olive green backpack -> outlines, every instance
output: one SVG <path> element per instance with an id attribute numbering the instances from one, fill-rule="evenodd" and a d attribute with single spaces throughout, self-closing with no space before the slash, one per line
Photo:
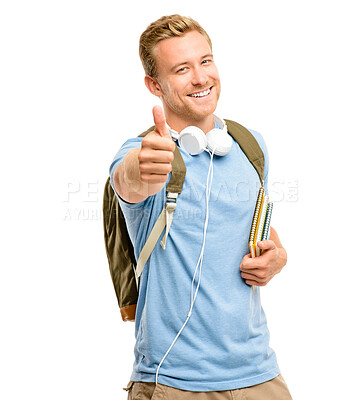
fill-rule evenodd
<path id="1" fill-rule="evenodd" d="M 117 198 L 110 184 L 110 178 L 108 178 L 105 186 L 103 200 L 103 221 L 105 245 L 111 275 L 123 321 L 134 321 L 138 296 L 138 281 L 144 266 L 152 252 L 161 234 L 165 229 L 165 233 L 160 245 L 165 249 L 167 236 L 171 225 L 178 195 L 181 194 L 186 172 L 186 168 L 180 152 L 176 145 L 172 165 L 171 177 L 166 188 L 166 197 L 165 206 L 153 228 L 139 256 L 137 262 L 134 253 L 134 249 L 128 233 L 124 217 Z M 258 143 L 252 134 L 245 128 L 239 124 L 230 120 L 225 120 L 229 134 L 233 137 L 256 170 L 262 185 L 264 174 L 264 155 Z M 143 137 L 153 130 L 153 126 L 139 136 Z"/>

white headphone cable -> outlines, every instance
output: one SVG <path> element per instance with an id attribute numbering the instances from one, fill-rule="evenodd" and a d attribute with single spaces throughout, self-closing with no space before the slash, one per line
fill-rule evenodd
<path id="1" fill-rule="evenodd" d="M 202 263 L 203 257 L 206 238 L 206 232 L 208 224 L 209 214 L 209 200 L 211 191 L 211 187 L 213 178 L 213 166 L 212 162 L 214 154 L 214 149 L 212 153 L 207 149 L 205 150 L 210 154 L 211 158 L 210 161 L 210 165 L 207 178 L 206 197 L 206 214 L 204 227 L 203 242 L 202 249 L 200 255 L 194 274 L 191 289 L 191 304 L 190 313 L 192 310 L 193 304 L 195 301 L 198 289 L 200 284 L 201 274 Z M 200 263 L 200 268 L 198 285 L 196 289 L 195 295 L 193 298 L 193 289 L 195 278 L 198 268 Z M 210 178 L 211 175 L 211 180 Z"/>
<path id="2" fill-rule="evenodd" d="M 201 275 L 203 256 L 205 247 L 207 226 L 208 226 L 209 212 L 209 199 L 211 191 L 211 187 L 213 178 L 213 163 L 214 149 L 211 153 L 207 148 L 206 151 L 211 155 L 207 179 L 206 192 L 206 214 L 204 226 L 203 238 L 203 242 L 201 251 L 197 265 L 194 274 L 191 287 L 191 305 L 189 310 L 188 315 L 183 325 L 177 334 L 172 343 L 168 349 L 160 362 L 156 371 L 155 383 L 158 384 L 158 379 L 159 369 L 174 345 L 180 335 L 185 327 L 191 316 L 193 308 L 199 288 L 201 280 Z M 193 289 L 196 273 L 199 268 L 199 275 L 197 287 L 193 297 Z M 211 180 L 209 179 L 211 175 Z"/>

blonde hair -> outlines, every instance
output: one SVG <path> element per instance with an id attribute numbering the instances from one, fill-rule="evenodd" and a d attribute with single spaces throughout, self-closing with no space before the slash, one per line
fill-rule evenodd
<path id="1" fill-rule="evenodd" d="M 184 17 L 177 14 L 168 16 L 164 16 L 149 25 L 140 37 L 139 46 L 139 53 L 142 64 L 146 74 L 152 77 L 157 77 L 157 69 L 156 60 L 154 54 L 154 50 L 157 44 L 162 40 L 174 37 L 179 37 L 190 31 L 196 31 L 203 35 L 212 49 L 212 44 L 208 35 L 198 22 L 189 17 Z"/>

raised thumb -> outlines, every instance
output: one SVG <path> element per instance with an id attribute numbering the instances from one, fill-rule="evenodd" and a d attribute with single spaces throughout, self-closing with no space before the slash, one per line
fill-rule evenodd
<path id="1" fill-rule="evenodd" d="M 161 106 L 154 106 L 152 112 L 153 110 L 153 116 L 155 127 L 155 131 L 159 133 L 161 137 L 168 137 L 169 139 L 170 135 L 169 130 L 166 125 L 166 121 L 165 116 L 163 110 Z"/>

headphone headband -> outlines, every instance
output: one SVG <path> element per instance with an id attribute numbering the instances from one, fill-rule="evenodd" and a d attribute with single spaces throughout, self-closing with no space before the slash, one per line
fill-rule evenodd
<path id="1" fill-rule="evenodd" d="M 196 155 L 201 153 L 205 150 L 209 152 L 214 152 L 215 155 L 222 156 L 227 154 L 230 150 L 232 146 L 232 138 L 228 133 L 225 121 L 213 115 L 214 122 L 218 127 L 212 129 L 205 134 L 199 127 L 193 126 L 189 126 L 185 128 L 179 133 L 174 130 L 166 124 L 174 141 L 178 139 L 179 146 L 190 155 Z"/>
<path id="2" fill-rule="evenodd" d="M 215 129 L 220 129 L 223 131 L 227 132 L 227 126 L 224 120 L 220 118 L 215 115 L 213 115 L 214 124 L 216 121 L 216 125 L 217 125 L 221 128 L 217 128 Z M 171 128 L 166 121 L 166 125 L 170 132 L 171 136 L 174 140 L 178 140 L 179 138 L 179 132 L 176 131 Z"/>

